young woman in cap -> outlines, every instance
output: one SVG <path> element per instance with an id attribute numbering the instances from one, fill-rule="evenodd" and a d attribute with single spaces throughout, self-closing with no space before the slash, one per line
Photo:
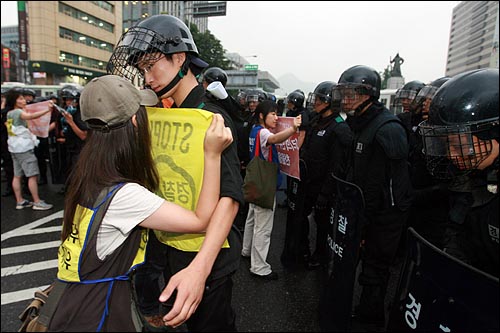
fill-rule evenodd
<path id="1" fill-rule="evenodd" d="M 118 76 L 108 75 L 93 79 L 84 89 L 80 98 L 82 117 L 91 128 L 86 144 L 70 177 L 66 196 L 63 222 L 62 243 L 59 249 L 58 281 L 63 281 L 63 292 L 53 318 L 49 326 L 49 331 L 141 331 L 132 296 L 130 275 L 144 260 L 148 232 L 147 228 L 175 232 L 204 232 L 219 199 L 220 165 L 221 153 L 232 141 L 231 131 L 225 128 L 221 116 L 215 115 L 206 133 L 204 144 L 205 165 L 202 188 L 195 213 L 152 194 L 158 187 L 158 175 L 153 162 L 146 106 L 157 105 L 157 97 L 152 90 L 138 90 L 128 81 Z"/>

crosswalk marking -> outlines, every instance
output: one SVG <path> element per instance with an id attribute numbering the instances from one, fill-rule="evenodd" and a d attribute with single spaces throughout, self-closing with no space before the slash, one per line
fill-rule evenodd
<path id="1" fill-rule="evenodd" d="M 2 292 L 1 299 L 1 305 L 4 305 L 17 302 L 31 299 L 34 297 L 34 293 L 37 291 L 46 289 L 49 286 L 47 285 L 43 286 L 41 286 L 37 288 L 26 289 L 13 292 L 3 293 Z"/>
<path id="2" fill-rule="evenodd" d="M 57 236 L 57 240 L 39 243 L 8 247 L 1 249 L 1 256 L 19 254 L 46 249 L 54 248 L 54 257 L 57 257 L 57 247 L 62 243 L 59 239 L 62 226 L 45 226 L 43 225 L 63 217 L 63 209 L 50 215 L 37 220 L 10 231 L 1 234 L 1 242 L 11 238 L 22 237 L 33 235 L 58 232 Z M 1 277 L 12 276 L 19 274 L 50 269 L 57 269 L 58 259 L 49 260 L 32 263 L 1 268 Z M 1 294 L 1 305 L 24 301 L 28 301 L 34 297 L 35 291 L 45 289 L 49 285 L 19 290 Z"/>
<path id="3" fill-rule="evenodd" d="M 12 247 L 4 248 L 1 249 L 1 254 L 3 255 L 16 254 L 20 253 L 33 251 L 46 249 L 51 248 L 58 248 L 61 243 L 61 241 L 57 240 L 59 241 L 54 241 L 42 243 L 32 244 L 21 246 L 16 246 Z"/>
<path id="4" fill-rule="evenodd" d="M 36 229 L 39 226 L 52 221 L 59 218 L 63 218 L 63 210 L 62 210 L 55 213 L 15 229 L 5 233 L 1 233 L 1 240 L 2 242 L 10 238 L 36 234 L 40 233 L 36 230 L 44 230 L 41 232 L 49 232 L 61 230 L 61 226 Z"/>
<path id="5" fill-rule="evenodd" d="M 56 268 L 58 264 L 58 259 L 53 259 L 55 260 L 50 260 L 38 262 L 30 264 L 20 265 L 1 268 L 1 277 L 3 277 L 18 274 L 26 273 L 30 272 L 43 270 L 47 269 Z"/>

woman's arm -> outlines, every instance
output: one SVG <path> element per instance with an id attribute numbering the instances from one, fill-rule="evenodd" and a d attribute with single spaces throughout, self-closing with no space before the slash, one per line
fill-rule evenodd
<path id="1" fill-rule="evenodd" d="M 23 120 L 30 120 L 39 118 L 47 113 L 52 111 L 53 105 L 54 104 L 50 104 L 50 105 L 47 109 L 42 111 L 38 111 L 31 113 L 24 110 L 22 110 L 20 117 Z"/>
<path id="2" fill-rule="evenodd" d="M 292 135 L 297 132 L 298 127 L 300 127 L 301 123 L 301 115 L 298 115 L 298 116 L 294 118 L 294 125 L 291 127 L 285 129 L 275 134 L 270 135 L 267 141 L 268 144 L 276 144 L 284 142 L 286 140 Z"/>

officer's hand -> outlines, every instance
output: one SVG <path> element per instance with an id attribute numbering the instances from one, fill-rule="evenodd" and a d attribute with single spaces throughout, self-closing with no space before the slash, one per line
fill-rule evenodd
<path id="1" fill-rule="evenodd" d="M 206 277 L 198 271 L 194 265 L 190 265 L 172 276 L 159 298 L 160 303 L 168 300 L 174 291 L 177 290 L 177 293 L 173 307 L 163 318 L 165 325 L 176 328 L 190 318 L 197 308 L 202 299 L 205 288 Z"/>

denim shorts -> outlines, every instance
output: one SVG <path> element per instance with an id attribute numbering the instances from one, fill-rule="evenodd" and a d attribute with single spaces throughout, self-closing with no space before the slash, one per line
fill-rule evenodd
<path id="1" fill-rule="evenodd" d="M 30 177 L 34 176 L 39 175 L 38 161 L 34 153 L 34 149 L 26 152 L 20 153 L 11 153 L 13 161 L 14 171 L 14 175 L 19 177 L 25 175 L 26 177 Z"/>

